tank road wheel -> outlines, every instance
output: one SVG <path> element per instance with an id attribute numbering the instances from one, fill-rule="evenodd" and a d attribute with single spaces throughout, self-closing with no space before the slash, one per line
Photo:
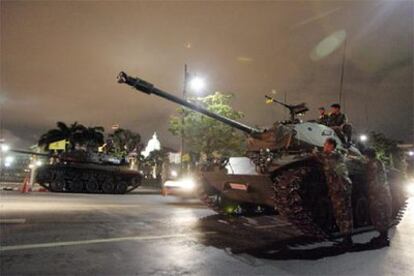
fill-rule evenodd
<path id="1" fill-rule="evenodd" d="M 296 167 L 285 170 L 273 176 L 274 190 L 275 193 L 274 200 L 275 207 L 279 213 L 297 228 L 306 236 L 310 237 L 314 237 L 320 240 L 325 240 L 327 237 L 326 233 L 321 229 L 321 226 L 317 225 L 312 214 L 317 212 L 317 206 L 315 211 L 311 209 L 316 207 L 314 206 L 306 206 L 305 200 L 308 195 L 303 187 L 311 181 L 313 173 L 317 172 L 315 168 L 304 166 L 300 167 Z"/>
<path id="2" fill-rule="evenodd" d="M 353 210 L 354 208 L 354 222 L 356 227 L 358 227 L 367 226 L 370 222 L 369 205 L 368 200 L 365 196 L 361 195 L 362 196 L 358 197 L 356 201 Z"/>
<path id="3" fill-rule="evenodd" d="M 135 177 L 131 178 L 130 183 L 130 184 L 133 188 L 134 189 L 140 186 L 142 182 L 142 178 L 139 176 L 137 177 Z"/>
<path id="4" fill-rule="evenodd" d="M 111 194 L 114 193 L 115 189 L 115 184 L 113 179 L 111 178 L 105 178 L 102 184 L 102 191 L 107 194 Z"/>
<path id="5" fill-rule="evenodd" d="M 57 172 L 55 176 L 53 179 L 50 184 L 50 191 L 55 192 L 63 192 L 63 191 L 65 187 L 65 180 L 62 174 L 58 173 Z"/>
<path id="6" fill-rule="evenodd" d="M 201 201 L 208 207 L 217 213 L 223 215 L 241 215 L 245 212 L 241 205 L 237 202 L 226 198 L 222 196 L 220 192 L 211 187 L 204 188 L 201 184 L 198 191 L 198 196 Z"/>
<path id="7" fill-rule="evenodd" d="M 65 182 L 64 179 L 57 179 L 53 180 L 50 184 L 50 190 L 53 192 L 63 192 L 65 186 Z"/>
<path id="8" fill-rule="evenodd" d="M 99 191 L 99 184 L 96 178 L 95 177 L 91 177 L 86 181 L 85 186 L 85 188 L 88 193 L 98 193 Z"/>
<path id="9" fill-rule="evenodd" d="M 81 179 L 77 177 L 68 183 L 68 190 L 73 193 L 79 193 L 83 192 L 84 185 L 82 180 Z"/>
<path id="10" fill-rule="evenodd" d="M 119 181 L 116 186 L 115 191 L 116 194 L 125 194 L 127 190 L 128 186 L 126 182 L 124 181 Z"/>
<path id="11" fill-rule="evenodd" d="M 407 206 L 409 197 L 408 197 L 406 189 L 403 184 L 406 180 L 401 174 L 401 173 L 395 170 L 391 170 L 388 174 L 388 178 L 392 199 L 392 225 L 398 225 L 400 222 L 403 216 Z"/>

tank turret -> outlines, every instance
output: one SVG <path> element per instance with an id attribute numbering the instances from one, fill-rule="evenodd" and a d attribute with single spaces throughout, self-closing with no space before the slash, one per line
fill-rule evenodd
<path id="1" fill-rule="evenodd" d="M 289 110 L 291 119 L 286 122 L 276 122 L 272 127 L 259 129 L 225 117 L 210 111 L 200 106 L 178 97 L 156 87 L 151 83 L 139 78 L 129 76 L 124 72 L 120 72 L 118 76 L 118 82 L 127 84 L 139 91 L 150 95 L 152 94 L 205 115 L 221 122 L 229 126 L 237 129 L 245 133 L 249 136 L 247 140 L 248 152 L 257 152 L 263 149 L 274 151 L 311 151 L 315 147 L 322 147 L 327 138 L 334 138 L 337 142 L 339 149 L 345 148 L 342 142 L 332 129 L 316 123 L 307 123 L 303 125 L 296 117 L 298 114 L 302 114 L 308 110 L 305 103 L 294 105 L 289 105 L 278 101 L 268 96 L 265 98 L 281 105 Z M 359 153 L 357 149 L 351 148 L 357 154 Z"/>

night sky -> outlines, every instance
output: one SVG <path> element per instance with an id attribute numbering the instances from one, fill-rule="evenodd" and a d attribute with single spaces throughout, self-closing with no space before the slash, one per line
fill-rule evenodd
<path id="1" fill-rule="evenodd" d="M 236 95 L 234 106 L 245 114 L 244 123 L 265 126 L 285 118 L 286 113 L 280 106 L 264 105 L 264 95 L 276 91 L 275 97 L 292 103 L 307 102 L 311 110 L 305 119 L 315 118 L 317 107 L 338 101 L 341 65 L 346 40 L 346 53 L 343 93 L 343 106 L 357 132 L 380 131 L 394 138 L 412 142 L 414 134 L 413 91 L 413 1 L 365 1 L 189 2 L 65 2 L 1 1 L 1 113 L 5 138 L 16 147 L 23 147 L 34 143 L 40 134 L 53 127 L 56 121 L 79 122 L 88 125 L 101 125 L 108 129 L 114 124 L 137 131 L 147 139 L 156 130 L 163 145 L 178 147 L 179 139 L 168 133 L 168 117 L 175 113 L 176 106 L 161 99 L 135 92 L 127 86 L 116 83 L 116 75 L 122 70 L 145 79 L 177 95 L 182 93 L 184 64 L 187 63 L 191 72 L 204 77 L 208 83 L 208 89 L 202 94 L 218 91 L 232 93 Z"/>

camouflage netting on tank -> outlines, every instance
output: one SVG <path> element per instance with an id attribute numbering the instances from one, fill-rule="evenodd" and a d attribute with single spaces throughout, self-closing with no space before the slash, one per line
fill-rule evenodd
<path id="1" fill-rule="evenodd" d="M 258 151 L 261 149 L 265 149 L 276 150 L 288 147 L 291 141 L 294 134 L 292 128 L 281 124 L 275 124 L 273 127 L 267 130 L 260 134 L 252 136 L 248 138 L 248 151 Z"/>

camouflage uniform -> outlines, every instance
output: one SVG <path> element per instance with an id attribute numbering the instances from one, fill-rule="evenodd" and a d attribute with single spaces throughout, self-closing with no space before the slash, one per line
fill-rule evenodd
<path id="1" fill-rule="evenodd" d="M 353 227 L 352 202 L 351 195 L 352 197 L 352 183 L 348 175 L 348 170 L 345 163 L 343 155 L 335 151 L 329 154 L 323 153 L 320 154 L 320 159 L 322 162 L 327 183 L 329 196 L 332 203 L 335 219 L 341 234 L 346 235 L 351 234 Z"/>
<path id="2" fill-rule="evenodd" d="M 335 130 L 336 133 L 343 142 L 350 142 L 352 137 L 352 125 L 348 123 L 348 119 L 346 115 L 343 113 L 339 113 L 335 114 L 333 113 L 329 115 L 328 122 L 328 126 Z"/>
<path id="3" fill-rule="evenodd" d="M 329 120 L 328 125 L 331 126 L 335 127 L 336 126 L 338 127 L 343 125 L 347 123 L 348 120 L 346 115 L 344 113 L 340 113 L 334 114 L 336 113 L 331 113 L 329 116 Z"/>
<path id="4" fill-rule="evenodd" d="M 368 187 L 369 209 L 372 223 L 378 231 L 382 232 L 387 230 L 389 226 L 391 220 L 392 212 L 392 207 L 391 202 L 392 200 L 390 190 L 387 179 L 384 165 L 379 159 L 375 158 L 376 159 L 370 159 L 367 164 L 367 181 Z"/>
<path id="5" fill-rule="evenodd" d="M 320 115 L 317 121 L 319 124 L 328 125 L 329 121 L 329 116 L 326 114 L 322 114 L 324 115 Z"/>

